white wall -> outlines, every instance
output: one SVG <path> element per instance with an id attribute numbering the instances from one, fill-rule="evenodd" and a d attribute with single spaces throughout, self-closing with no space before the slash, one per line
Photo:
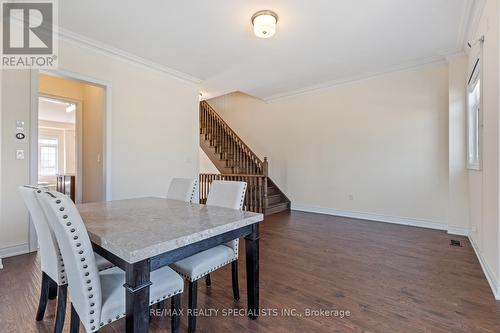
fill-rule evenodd
<path id="1" fill-rule="evenodd" d="M 438 228 L 445 228 L 447 223 L 448 167 L 448 67 L 444 64 L 410 71 L 395 73 L 367 80 L 321 90 L 271 103 L 267 103 L 240 93 L 231 94 L 208 101 L 248 145 L 261 157 L 268 156 L 270 176 L 290 198 L 294 206 L 303 209 L 319 208 L 335 212 L 362 212 L 384 219 L 400 221 L 407 220 Z"/>
<path id="2" fill-rule="evenodd" d="M 21 160 L 16 160 L 16 149 L 24 149 L 26 154 L 29 150 L 29 139 L 21 142 L 15 139 L 16 130 L 15 126 L 16 120 L 26 120 L 26 127 L 29 128 L 30 92 L 29 93 L 30 71 L 24 71 L 2 70 L 2 95 L 1 114 L 2 118 L 1 155 L 1 187 L 0 250 L 0 256 L 25 252 L 28 248 L 28 215 L 17 192 L 17 187 L 28 182 L 29 178 L 29 159 Z"/>
<path id="3" fill-rule="evenodd" d="M 449 132 L 449 137 L 448 141 L 449 147 L 448 153 L 449 163 L 449 187 L 448 210 L 448 229 L 450 233 L 456 233 L 464 235 L 468 234 L 470 227 L 469 218 L 468 177 L 466 161 L 467 146 L 466 117 L 467 106 L 466 101 L 466 90 L 468 57 L 464 54 L 448 59 L 449 107 L 448 122 Z"/>
<path id="4" fill-rule="evenodd" d="M 111 144 L 112 167 L 111 182 L 111 198 L 116 199 L 149 195 L 165 195 L 165 190 L 172 177 L 197 177 L 199 137 L 198 116 L 199 88 L 195 85 L 189 84 L 148 69 L 71 43 L 61 41 L 59 49 L 59 65 L 60 69 L 108 82 L 112 85 L 111 98 L 112 107 Z M 28 241 L 28 214 L 17 192 L 18 186 L 29 182 L 29 159 L 22 161 L 15 160 L 15 148 L 29 149 L 29 141 L 22 143 L 14 141 L 15 119 L 25 120 L 29 127 L 30 109 L 30 71 L 3 70 L 2 75 L 2 88 L 1 185 L 0 256 L 11 253 L 13 249 L 25 248 Z"/>
<path id="5" fill-rule="evenodd" d="M 499 226 L 499 135 L 500 55 L 500 27 L 499 23 L 500 9 L 499 0 L 487 0 L 475 37 L 485 36 L 483 59 L 483 65 L 481 81 L 482 91 L 482 114 L 483 118 L 482 149 L 483 154 L 482 163 L 482 170 L 478 171 L 472 170 L 468 171 L 470 194 L 469 192 L 470 204 L 471 238 L 475 247 L 486 275 L 498 299 L 500 299 L 500 270 L 499 239 L 500 235 Z"/>
<path id="6" fill-rule="evenodd" d="M 218 174 L 220 173 L 216 166 L 213 163 L 206 154 L 200 147 L 199 149 L 199 172 L 202 173 L 212 173 Z"/>

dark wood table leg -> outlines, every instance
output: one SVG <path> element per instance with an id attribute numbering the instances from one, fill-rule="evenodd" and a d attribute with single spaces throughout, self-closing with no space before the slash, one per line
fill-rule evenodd
<path id="1" fill-rule="evenodd" d="M 249 318 L 256 319 L 259 314 L 259 224 L 253 224 L 252 233 L 245 237 L 246 259 L 247 285 L 247 294 L 248 304 Z"/>
<path id="2" fill-rule="evenodd" d="M 126 290 L 126 333 L 145 333 L 149 331 L 149 309 L 150 287 L 151 283 L 150 278 L 150 260 L 148 259 L 132 264 L 127 264 L 126 271 L 126 282 L 124 286 Z"/>

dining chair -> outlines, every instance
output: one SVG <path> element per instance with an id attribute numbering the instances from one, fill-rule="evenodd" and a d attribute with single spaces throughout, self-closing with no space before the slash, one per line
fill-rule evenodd
<path id="1" fill-rule="evenodd" d="M 36 198 L 35 192 L 41 192 L 45 189 L 26 185 L 18 188 L 20 193 L 32 219 L 36 232 L 38 240 L 42 275 L 41 290 L 36 317 L 37 322 L 43 320 L 48 300 L 57 298 L 56 317 L 54 328 L 54 332 L 58 333 L 62 331 L 64 325 L 67 299 L 67 279 L 64 265 L 55 237 L 50 228 L 41 207 Z M 93 254 L 99 270 L 104 270 L 115 266 L 97 254 Z"/>
<path id="2" fill-rule="evenodd" d="M 196 329 L 196 317 L 193 313 L 197 307 L 197 281 L 205 276 L 209 277 L 210 273 L 230 263 L 232 264 L 232 277 L 233 297 L 237 302 L 239 298 L 238 269 L 238 256 L 239 238 L 232 241 L 201 252 L 175 263 L 170 266 L 180 274 L 189 282 L 188 309 L 188 332 L 194 333 Z M 247 184 L 246 182 L 226 181 L 212 181 L 206 203 L 207 206 L 217 206 L 241 210 L 243 207 Z M 207 286 L 212 282 L 207 278 Z"/>
<path id="3" fill-rule="evenodd" d="M 196 197 L 196 193 L 197 179 L 185 178 L 173 178 L 169 186 L 167 193 L 167 199 L 178 200 L 188 202 L 194 202 Z"/>
<path id="4" fill-rule="evenodd" d="M 70 333 L 78 333 L 80 320 L 87 332 L 96 332 L 104 326 L 126 316 L 125 291 L 123 286 L 125 283 L 125 272 L 116 267 L 99 272 L 93 253 L 92 245 L 85 226 L 75 205 L 69 198 L 57 192 L 40 192 L 36 194 L 51 228 L 55 235 L 64 262 L 71 302 L 71 318 Z M 180 317 L 180 297 L 183 290 L 183 279 L 169 267 L 164 267 L 151 272 L 150 306 L 168 298 L 172 300 L 172 332 L 177 333 L 179 329 Z"/>

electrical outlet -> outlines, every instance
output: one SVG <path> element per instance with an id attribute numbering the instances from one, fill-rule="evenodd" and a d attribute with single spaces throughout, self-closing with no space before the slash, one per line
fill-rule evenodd
<path id="1" fill-rule="evenodd" d="M 353 201 L 354 199 L 354 195 L 350 194 L 348 197 L 350 201 Z"/>

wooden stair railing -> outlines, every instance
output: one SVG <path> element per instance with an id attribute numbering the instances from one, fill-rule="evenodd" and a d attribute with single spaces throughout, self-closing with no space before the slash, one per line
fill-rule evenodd
<path id="1" fill-rule="evenodd" d="M 216 147 L 216 153 L 220 154 L 220 158 L 224 160 L 231 161 L 232 164 L 227 166 L 232 168 L 234 174 L 264 174 L 264 163 L 268 163 L 265 157 L 263 162 L 239 137 L 215 111 L 205 100 L 200 103 L 200 134 L 205 134 L 205 139 L 210 141 L 210 145 Z"/>
<path id="2" fill-rule="evenodd" d="M 199 185 L 200 203 L 205 203 L 207 198 L 211 182 L 217 180 L 245 181 L 247 185 L 247 190 L 244 209 L 249 211 L 270 214 L 290 209 L 290 201 L 268 177 L 268 162 L 266 157 L 262 160 L 251 150 L 206 101 L 201 101 L 200 106 L 200 145 L 207 155 L 214 163 L 221 174 L 200 174 Z"/>
<path id="3" fill-rule="evenodd" d="M 265 212 L 267 193 L 267 177 L 263 175 L 227 174 L 200 174 L 199 185 L 200 199 L 200 203 L 205 204 L 207 199 L 211 182 L 214 180 L 243 181 L 247 183 L 247 191 L 245 197 L 245 201 L 243 209 L 249 211 L 261 213 Z"/>

